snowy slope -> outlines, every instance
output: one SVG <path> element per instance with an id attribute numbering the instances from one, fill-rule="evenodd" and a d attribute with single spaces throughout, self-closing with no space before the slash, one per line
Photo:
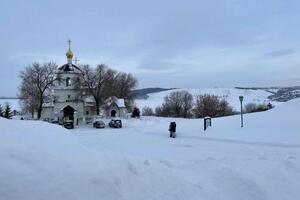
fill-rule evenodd
<path id="1" fill-rule="evenodd" d="M 108 128 L 99 130 L 88 127 L 82 127 L 69 131 L 58 126 L 44 122 L 7 120 L 0 118 L 0 199 L 8 200 L 21 199 L 33 199 L 43 200 L 62 199 L 66 200 L 71 199 L 128 199 L 132 200 L 149 199 L 196 199 L 245 200 L 250 199 L 267 200 L 298 199 L 300 195 L 300 139 L 298 118 L 300 107 L 300 98 L 292 101 L 285 103 L 270 111 L 245 115 L 245 128 L 239 128 L 239 116 L 235 116 L 213 119 L 213 126 L 204 133 L 201 119 L 177 119 L 150 117 L 139 120 L 124 120 L 124 128 L 116 130 Z M 168 123 L 174 120 L 178 123 L 178 138 L 174 139 L 168 138 Z"/>
<path id="2" fill-rule="evenodd" d="M 210 88 L 194 89 L 190 89 L 186 88 L 188 89 L 178 89 L 170 90 L 162 92 L 148 94 L 149 98 L 145 99 L 139 99 L 135 100 L 136 105 L 141 109 L 146 106 L 150 107 L 150 108 L 154 109 L 162 104 L 164 100 L 164 97 L 170 94 L 171 92 L 176 91 L 185 90 L 189 92 L 193 95 L 194 99 L 196 99 L 197 95 L 206 94 L 213 94 L 225 99 L 229 102 L 229 104 L 237 110 L 241 109 L 240 108 L 239 96 L 242 95 L 244 96 L 244 102 L 245 104 L 250 103 L 257 103 L 257 104 L 270 102 L 268 98 L 272 93 L 262 90 L 239 89 L 233 88 Z M 275 102 L 271 102 L 277 105 L 279 103 Z"/>

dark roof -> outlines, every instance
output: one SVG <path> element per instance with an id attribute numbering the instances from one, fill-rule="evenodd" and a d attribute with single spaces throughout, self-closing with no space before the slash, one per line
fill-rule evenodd
<path id="1" fill-rule="evenodd" d="M 80 68 L 73 64 L 69 63 L 66 64 L 58 68 L 58 70 L 65 71 L 67 71 L 65 72 L 77 70 L 81 71 Z"/>

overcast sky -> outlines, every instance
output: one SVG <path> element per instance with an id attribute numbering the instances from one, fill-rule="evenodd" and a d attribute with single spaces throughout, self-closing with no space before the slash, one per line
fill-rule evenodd
<path id="1" fill-rule="evenodd" d="M 65 53 L 67 49 L 67 39 L 72 39 L 72 50 L 81 63 L 88 63 L 94 66 L 99 63 L 104 63 L 115 69 L 133 73 L 139 79 L 139 88 L 148 87 L 187 87 L 191 88 L 241 86 L 276 85 L 300 85 L 300 0 L 186 0 L 182 1 L 170 0 L 119 0 L 95 1 L 31 0 L 22 1 L 8 0 L 0 0 L 0 96 L 15 96 L 19 83 L 18 75 L 25 66 L 35 61 L 45 62 L 54 61 L 59 65 L 66 63 Z"/>

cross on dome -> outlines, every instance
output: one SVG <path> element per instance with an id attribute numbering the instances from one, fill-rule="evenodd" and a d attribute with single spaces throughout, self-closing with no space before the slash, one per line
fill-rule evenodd
<path id="1" fill-rule="evenodd" d="M 69 46 L 69 50 L 71 47 L 71 42 L 72 42 L 69 38 L 68 42 Z"/>
<path id="2" fill-rule="evenodd" d="M 68 63 L 72 63 L 73 53 L 71 50 L 71 40 L 69 39 L 68 41 L 69 47 L 67 52 L 66 55 L 68 62 Z"/>

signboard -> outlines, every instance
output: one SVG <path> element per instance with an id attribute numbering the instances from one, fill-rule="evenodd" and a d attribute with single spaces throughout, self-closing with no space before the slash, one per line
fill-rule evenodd
<path id="1" fill-rule="evenodd" d="M 211 117 L 205 117 L 204 120 L 204 130 L 206 130 L 210 125 L 211 127 Z"/>

